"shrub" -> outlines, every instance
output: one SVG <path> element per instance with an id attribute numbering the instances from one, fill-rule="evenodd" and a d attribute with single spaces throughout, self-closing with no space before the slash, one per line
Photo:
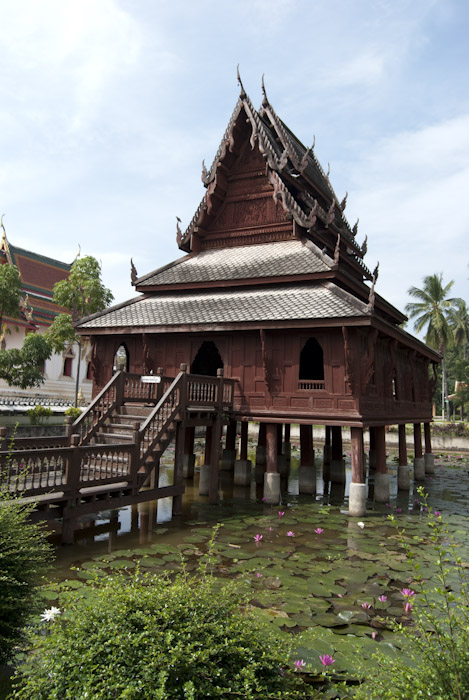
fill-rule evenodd
<path id="1" fill-rule="evenodd" d="M 84 585 L 84 596 L 70 591 L 63 600 L 64 612 L 49 622 L 48 635 L 35 634 L 32 639 L 32 650 L 17 680 L 12 699 L 56 700 L 63 698 L 105 700 L 154 700 L 228 698 L 258 699 L 279 698 L 309 698 L 314 697 L 296 673 L 284 673 L 288 651 L 286 644 L 250 615 L 235 583 L 231 582 L 220 588 L 219 583 L 205 574 L 194 580 L 184 573 L 174 579 L 139 572 L 131 575 L 120 574 Z"/>
<path id="2" fill-rule="evenodd" d="M 46 571 L 48 562 L 51 556 L 51 547 L 46 538 L 46 534 L 43 528 L 29 521 L 31 506 L 23 505 L 16 500 L 7 501 L 4 496 L 0 501 L 0 664 L 4 664 L 11 659 L 15 646 L 23 639 L 23 629 L 33 614 L 42 607 L 37 587 Z"/>
<path id="3" fill-rule="evenodd" d="M 82 410 L 81 408 L 73 406 L 71 406 L 65 410 L 64 415 L 67 416 L 71 416 L 73 420 L 74 421 L 75 421 L 81 416 Z"/>
<path id="4" fill-rule="evenodd" d="M 40 425 L 44 422 L 45 418 L 53 415 L 52 409 L 45 407 L 41 405 L 37 405 L 33 408 L 28 410 L 27 413 L 30 419 L 31 425 Z"/>
<path id="5" fill-rule="evenodd" d="M 421 591 L 415 598 L 412 610 L 413 625 L 409 627 L 395 626 L 406 640 L 405 655 L 392 657 L 378 654 L 374 658 L 376 662 L 376 673 L 362 685 L 355 697 L 364 700 L 406 700 L 424 698 L 435 700 L 469 699 L 469 584 L 465 571 L 465 565 L 455 552 L 455 546 L 449 541 L 441 516 L 428 508 L 425 495 L 420 487 L 419 492 L 425 511 L 429 513 L 428 524 L 430 531 L 430 540 L 433 544 L 438 573 L 431 583 L 424 583 L 419 573 L 419 564 L 414 562 L 415 580 Z M 413 562 L 412 550 L 404 542 L 401 532 L 401 541 L 407 551 L 408 558 Z"/>

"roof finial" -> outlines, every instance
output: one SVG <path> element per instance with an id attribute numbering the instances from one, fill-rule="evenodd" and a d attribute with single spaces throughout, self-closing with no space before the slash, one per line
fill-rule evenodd
<path id="1" fill-rule="evenodd" d="M 132 258 L 130 259 L 131 267 L 131 284 L 134 285 L 135 285 L 136 281 L 137 281 L 138 277 L 137 271 Z"/>
<path id="2" fill-rule="evenodd" d="M 6 233 L 3 222 L 3 218 L 5 215 L 6 214 L 2 214 L 0 218 L 0 225 L 4 232 L 6 235 Z"/>
<path id="3" fill-rule="evenodd" d="M 334 254 L 334 264 L 338 264 L 339 263 L 340 251 L 340 242 L 341 238 L 340 234 L 338 234 Z"/>
<path id="4" fill-rule="evenodd" d="M 356 237 L 358 230 L 359 218 L 357 218 L 357 220 L 353 227 L 352 232 L 353 236 Z"/>
<path id="5" fill-rule="evenodd" d="M 267 107 L 269 104 L 268 98 L 266 92 L 264 80 L 264 73 L 262 76 L 262 92 L 264 97 L 263 98 L 262 105 L 263 107 Z"/>
<path id="6" fill-rule="evenodd" d="M 378 261 L 374 270 L 372 274 L 372 276 L 375 282 L 378 280 L 379 268 L 379 261 Z"/>
<path id="7" fill-rule="evenodd" d="M 367 235 L 365 235 L 365 238 L 362 244 L 361 249 L 362 256 L 365 256 L 367 252 Z"/>
<path id="8" fill-rule="evenodd" d="M 240 76 L 239 67 L 239 63 L 237 66 L 237 79 L 240 86 L 240 98 L 243 99 L 246 97 L 246 93 Z"/>
<path id="9" fill-rule="evenodd" d="M 182 240 L 182 232 L 180 227 L 181 219 L 177 216 L 176 215 L 177 223 L 176 227 L 177 229 L 177 235 L 176 237 L 178 247 L 181 244 Z"/>

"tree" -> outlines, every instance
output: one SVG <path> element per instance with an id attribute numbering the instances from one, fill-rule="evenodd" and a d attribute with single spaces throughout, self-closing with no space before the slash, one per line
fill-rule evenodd
<path id="1" fill-rule="evenodd" d="M 20 275 L 16 266 L 6 264 L 0 265 L 0 343 L 4 339 L 6 328 L 4 321 L 4 316 L 10 316 L 14 317 L 18 315 L 21 291 L 21 280 Z"/>
<path id="2" fill-rule="evenodd" d="M 405 308 L 410 318 L 414 318 L 414 329 L 418 332 L 425 332 L 425 341 L 430 345 L 440 351 L 443 356 L 442 366 L 443 374 L 442 397 L 442 415 L 445 416 L 445 401 L 447 394 L 447 385 L 445 361 L 445 353 L 447 345 L 452 339 L 452 334 L 449 322 L 449 317 L 459 300 L 448 297 L 454 282 L 449 282 L 445 287 L 443 284 L 442 273 L 424 277 L 422 289 L 413 286 L 408 290 L 408 294 L 419 301 L 408 303 Z"/>
<path id="3" fill-rule="evenodd" d="M 465 301 L 461 299 L 457 299 L 455 308 L 450 310 L 449 319 L 451 328 L 454 338 L 455 345 L 462 348 L 463 358 L 465 360 L 467 356 L 467 348 L 469 341 L 469 310 Z"/>
<path id="4" fill-rule="evenodd" d="M 47 332 L 47 339 L 54 351 L 61 352 L 72 343 L 78 343 L 78 361 L 75 396 L 75 406 L 77 402 L 79 381 L 79 365 L 82 354 L 82 338 L 75 333 L 74 322 L 80 318 L 97 312 L 107 307 L 113 300 L 112 292 L 104 285 L 101 279 L 101 267 L 97 260 L 92 255 L 77 259 L 72 265 L 70 274 L 67 279 L 61 281 L 54 285 L 53 302 L 68 309 L 72 315 L 65 313 L 58 315 Z"/>
<path id="5" fill-rule="evenodd" d="M 46 360 L 50 358 L 52 350 L 46 339 L 42 336 L 33 333 L 26 336 L 22 349 L 13 348 L 6 350 L 0 349 L 0 378 L 6 381 L 11 386 L 17 386 L 23 389 L 40 386 L 44 380 L 43 367 Z M 18 270 L 14 265 L 4 264 L 0 266 L 0 342 L 2 342 L 7 331 L 4 316 L 18 317 L 21 303 L 21 278 Z"/>

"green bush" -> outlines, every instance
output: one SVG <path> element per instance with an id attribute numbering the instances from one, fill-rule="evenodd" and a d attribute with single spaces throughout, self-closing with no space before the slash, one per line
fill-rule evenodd
<path id="1" fill-rule="evenodd" d="M 29 521 L 31 506 L 22 505 L 17 501 L 6 501 L 4 497 L 0 499 L 0 665 L 8 662 L 11 658 L 15 647 L 22 640 L 24 628 L 31 616 L 42 608 L 37 586 L 46 570 L 51 556 L 51 547 L 46 538 L 46 534 L 43 528 Z"/>
<path id="2" fill-rule="evenodd" d="M 32 639 L 32 650 L 16 682 L 12 698 L 27 700 L 89 699 L 98 700 L 154 700 L 228 698 L 258 699 L 315 697 L 297 674 L 286 671 L 288 654 L 286 643 L 250 615 L 235 583 L 228 583 L 220 589 L 220 583 L 204 574 L 195 580 L 184 573 L 171 580 L 165 577 L 138 573 L 130 575 L 122 575 L 86 584 L 79 595 L 72 591 L 62 601 L 63 612 L 47 624 L 50 632 L 45 636 L 37 632 Z"/>
<path id="3" fill-rule="evenodd" d="M 64 415 L 67 416 L 71 416 L 73 420 L 74 421 L 75 421 L 80 417 L 82 413 L 82 409 L 78 407 L 72 406 L 71 406 L 65 410 Z"/>
<path id="4" fill-rule="evenodd" d="M 27 413 L 30 419 L 31 425 L 40 425 L 44 422 L 45 418 L 53 415 L 52 409 L 45 407 L 41 405 L 37 405 L 33 408 L 28 410 Z"/>
<path id="5" fill-rule="evenodd" d="M 466 566 L 456 554 L 455 546 L 448 538 L 448 534 L 440 515 L 428 507 L 423 488 L 418 489 L 424 509 L 428 514 L 430 540 L 433 544 L 438 573 L 431 583 L 424 583 L 419 573 L 419 564 L 413 562 L 413 555 L 409 546 L 405 544 L 401 532 L 401 542 L 406 549 L 408 558 L 414 563 L 416 587 L 420 587 L 420 592 L 412 597 L 411 626 L 395 626 L 406 641 L 404 654 L 393 657 L 383 654 L 375 655 L 376 673 L 363 684 L 355 696 L 357 700 L 411 700 L 428 697 L 434 700 L 467 700 L 469 696 L 469 584 L 466 574 Z"/>

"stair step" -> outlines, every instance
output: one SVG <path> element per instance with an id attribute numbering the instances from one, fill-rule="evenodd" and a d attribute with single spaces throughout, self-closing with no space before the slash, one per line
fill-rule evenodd
<path id="1" fill-rule="evenodd" d="M 103 444 L 110 444 L 122 442 L 127 442 L 131 443 L 132 441 L 130 434 L 126 434 L 114 433 L 110 432 L 108 433 L 98 433 L 96 436 L 97 440 Z"/>
<path id="2" fill-rule="evenodd" d="M 147 417 L 155 407 L 152 405 L 149 406 L 134 404 L 123 404 L 118 408 L 118 413 L 123 416 L 127 416 L 131 415 L 138 418 Z"/>
<path id="3" fill-rule="evenodd" d="M 122 423 L 106 423 L 104 427 L 109 428 L 115 429 L 122 430 L 128 431 L 127 430 L 131 431 L 133 430 L 133 426 L 128 424 Z"/>

